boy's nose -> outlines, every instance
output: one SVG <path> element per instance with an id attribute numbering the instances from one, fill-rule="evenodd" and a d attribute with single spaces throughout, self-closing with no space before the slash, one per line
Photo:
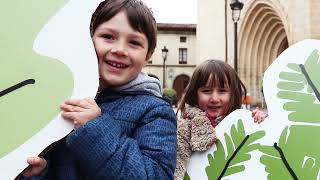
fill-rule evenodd
<path id="1" fill-rule="evenodd" d="M 111 48 L 111 52 L 118 55 L 122 56 L 126 56 L 128 55 L 126 50 L 125 43 L 120 41 L 116 43 L 113 44 L 115 45 Z"/>

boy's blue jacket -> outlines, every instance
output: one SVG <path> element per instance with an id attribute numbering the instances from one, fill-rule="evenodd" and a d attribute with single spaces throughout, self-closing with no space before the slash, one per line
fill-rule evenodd
<path id="1" fill-rule="evenodd" d="M 79 179 L 102 180 L 115 179 L 132 180 L 155 179 L 160 180 L 173 179 L 176 162 L 176 118 L 171 105 L 156 94 L 149 91 L 145 91 L 140 88 L 128 88 L 131 90 L 120 90 L 108 89 L 98 95 L 97 102 L 102 111 L 102 116 L 90 121 L 71 133 L 46 155 L 48 166 L 41 176 L 31 178 L 38 179 L 72 180 Z"/>

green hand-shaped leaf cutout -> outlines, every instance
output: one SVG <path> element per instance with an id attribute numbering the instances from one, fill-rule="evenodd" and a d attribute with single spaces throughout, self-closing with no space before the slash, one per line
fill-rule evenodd
<path id="1" fill-rule="evenodd" d="M 275 144 L 274 146 L 262 146 L 258 149 L 266 155 L 261 156 L 261 163 L 266 166 L 266 172 L 268 172 L 268 180 L 289 179 L 317 179 L 317 175 L 320 169 L 319 162 L 320 153 L 319 151 L 320 145 L 320 141 L 312 141 L 309 137 L 318 137 L 320 134 L 320 127 L 303 125 L 303 126 L 294 125 L 286 128 L 282 133 L 279 141 L 279 145 Z"/>
<path id="2" fill-rule="evenodd" d="M 284 129 L 279 140 L 279 144 L 274 143 L 274 146 L 262 146 L 258 149 L 266 155 L 261 156 L 261 163 L 265 165 L 269 180 L 284 179 L 316 179 L 319 171 L 319 163 L 320 153 L 318 150 L 320 147 L 320 142 L 309 139 L 312 137 L 319 137 L 320 133 L 320 127 L 307 125 L 294 125 Z M 320 85 L 319 81 L 320 73 L 319 54 L 318 50 L 314 50 L 309 56 L 304 64 L 298 64 L 290 63 L 286 66 L 294 72 L 281 72 L 279 76 L 281 80 L 276 86 L 279 88 L 278 97 L 288 100 L 283 107 L 285 111 L 290 111 L 288 118 L 291 121 L 299 122 L 318 123 L 320 122 L 319 99 L 320 98 L 319 93 Z"/>
<path id="3" fill-rule="evenodd" d="M 184 177 L 183 180 L 191 180 L 191 179 L 187 172 L 186 172 Z"/>
<path id="4" fill-rule="evenodd" d="M 293 72 L 281 72 L 279 76 L 281 80 L 277 85 L 278 88 L 281 89 L 278 93 L 278 97 L 289 100 L 291 101 L 286 103 L 283 105 L 284 110 L 291 111 L 288 118 L 290 121 L 301 122 L 320 123 L 320 106 L 319 101 L 320 97 L 319 93 L 320 87 L 320 67 L 319 54 L 318 50 L 314 50 L 310 55 L 303 66 L 301 63 L 301 65 L 292 63 L 288 64 L 288 66 Z M 307 92 L 303 91 L 307 87 Z"/>
<path id="5" fill-rule="evenodd" d="M 208 159 L 210 165 L 206 168 L 206 172 L 209 180 L 214 180 L 234 174 L 245 170 L 245 166 L 239 164 L 246 161 L 251 160 L 251 156 L 249 153 L 259 148 L 260 144 L 251 144 L 261 138 L 265 135 L 264 131 L 255 132 L 249 135 L 245 134 L 243 123 L 241 119 L 238 119 L 237 127 L 233 124 L 230 131 L 231 137 L 225 132 L 225 139 L 227 151 L 227 155 L 223 146 L 220 141 L 217 141 L 216 146 L 217 148 L 213 155 L 209 154 Z"/>
<path id="6" fill-rule="evenodd" d="M 26 80 L 34 80 L 34 83 L 27 84 L 13 91 L 3 93 L 0 99 L 0 107 L 1 111 L 0 124 L 0 158 L 4 156 L 16 148 L 35 134 L 53 119 L 60 112 L 59 104 L 65 99 L 71 96 L 73 89 L 73 77 L 68 67 L 60 61 L 38 54 L 34 51 L 33 46 L 36 36 L 48 20 L 60 9 L 65 5 L 66 0 L 43 1 L 43 0 L 20 1 L 14 0 L 4 0 L 1 5 L 0 18 L 1 23 L 0 34 L 0 45 L 1 49 L 0 58 L 0 75 L 1 79 L 0 84 L 0 91 L 3 92 L 9 88 Z"/>

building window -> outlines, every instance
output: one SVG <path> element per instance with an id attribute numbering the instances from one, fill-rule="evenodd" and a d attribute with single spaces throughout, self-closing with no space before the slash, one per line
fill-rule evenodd
<path id="1" fill-rule="evenodd" d="M 187 37 L 185 36 L 181 36 L 180 38 L 180 42 L 183 43 L 185 43 L 187 41 Z"/>
<path id="2" fill-rule="evenodd" d="M 187 48 L 179 48 L 179 64 L 187 64 Z"/>

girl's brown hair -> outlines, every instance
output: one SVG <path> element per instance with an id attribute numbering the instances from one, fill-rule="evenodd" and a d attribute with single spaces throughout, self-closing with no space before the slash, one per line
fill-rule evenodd
<path id="1" fill-rule="evenodd" d="M 101 2 L 95 11 L 92 16 L 90 27 L 91 37 L 93 35 L 97 27 L 101 24 L 111 19 L 117 14 L 122 11 L 126 12 L 130 26 L 135 30 L 139 32 L 144 34 L 147 38 L 148 42 L 148 54 L 152 54 L 156 46 L 157 36 L 156 38 L 157 32 L 157 28 L 155 19 L 151 10 L 140 0 L 106 0 Z"/>
<path id="2" fill-rule="evenodd" d="M 184 111 L 186 103 L 192 106 L 198 107 L 198 103 L 197 94 L 198 89 L 205 86 L 209 80 L 212 87 L 217 86 L 222 88 L 226 85 L 228 85 L 230 89 L 230 105 L 227 111 L 227 115 L 228 114 L 237 109 L 241 108 L 242 102 L 242 96 L 246 96 L 246 90 L 245 86 L 237 74 L 237 73 L 231 66 L 224 62 L 219 60 L 207 60 L 202 63 L 196 68 L 188 85 L 185 90 L 183 95 L 179 103 L 177 112 Z"/>

